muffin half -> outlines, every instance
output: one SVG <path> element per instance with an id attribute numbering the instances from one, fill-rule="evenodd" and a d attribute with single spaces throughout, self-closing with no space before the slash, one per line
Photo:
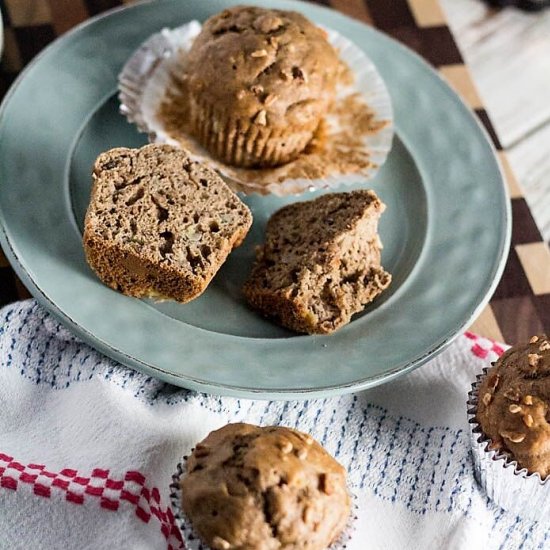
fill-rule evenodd
<path id="1" fill-rule="evenodd" d="M 294 203 L 282 208 L 272 215 L 267 224 L 265 243 L 256 249 L 256 261 L 249 276 L 242 289 L 248 304 L 265 316 L 287 328 L 298 332 L 312 334 L 329 334 L 349 323 L 352 317 L 382 293 L 391 284 L 391 275 L 380 266 L 382 244 L 377 232 L 378 220 L 386 207 L 372 190 L 356 190 L 351 192 L 325 194 L 313 200 Z"/>
<path id="2" fill-rule="evenodd" d="M 170 298 L 184 303 L 197 297 L 203 292 L 233 249 L 241 244 L 251 225 L 253 219 L 249 210 L 214 171 L 190 158 L 186 152 L 167 145 L 148 145 L 139 149 L 115 148 L 101 154 L 95 162 L 93 172 L 93 187 L 89 206 L 86 214 L 83 241 L 86 258 L 90 266 L 105 284 L 129 296 L 142 297 Z"/>

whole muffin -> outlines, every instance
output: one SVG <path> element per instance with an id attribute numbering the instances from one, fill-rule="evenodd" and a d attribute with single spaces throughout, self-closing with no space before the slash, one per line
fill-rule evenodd
<path id="1" fill-rule="evenodd" d="M 224 162 L 241 167 L 267 167 L 289 162 L 302 152 L 312 138 L 334 97 L 340 64 L 337 53 L 327 40 L 325 33 L 300 14 L 295 12 L 240 6 L 225 10 L 207 20 L 194 42 L 188 55 L 185 78 L 189 93 L 191 124 L 194 133 L 204 147 Z"/>
<path id="2" fill-rule="evenodd" d="M 490 449 L 500 451 L 507 454 L 530 473 L 538 473 L 543 480 L 550 474 L 550 340 L 544 335 L 531 337 L 531 342 L 514 346 L 502 355 L 481 381 L 479 389 L 476 419 L 485 435 L 491 440 Z"/>
<path id="3" fill-rule="evenodd" d="M 187 474 L 181 482 L 182 506 L 197 532 L 211 548 L 218 550 L 238 549 L 243 550 L 301 549 L 316 550 L 327 549 L 345 527 L 350 509 L 350 498 L 346 488 L 345 469 L 309 436 L 285 427 L 259 427 L 242 423 L 228 425 L 208 435 L 195 449 L 187 463 Z"/>

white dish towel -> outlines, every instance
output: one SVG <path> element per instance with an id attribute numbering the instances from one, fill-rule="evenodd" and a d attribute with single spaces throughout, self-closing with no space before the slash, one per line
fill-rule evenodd
<path id="1" fill-rule="evenodd" d="M 468 390 L 476 374 L 503 350 L 498 344 L 470 335 L 462 336 L 446 351 L 420 369 L 393 382 L 366 392 L 323 400 L 270 402 L 211 397 L 169 386 L 114 363 L 76 339 L 33 301 L 25 301 L 0 309 L 0 549 L 184 549 L 169 506 L 169 484 L 180 457 L 211 430 L 234 421 L 291 426 L 312 434 L 347 468 L 359 508 L 356 530 L 347 550 L 388 549 L 525 549 L 550 547 L 550 530 L 543 524 L 525 522 L 489 503 L 475 482 L 468 440 L 465 405 Z"/>

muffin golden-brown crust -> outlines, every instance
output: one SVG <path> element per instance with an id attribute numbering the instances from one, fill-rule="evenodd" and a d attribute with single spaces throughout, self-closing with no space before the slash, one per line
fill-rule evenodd
<path id="1" fill-rule="evenodd" d="M 292 429 L 281 427 L 259 427 L 247 424 L 230 424 L 210 434 L 196 447 L 187 464 L 188 473 L 181 483 L 183 508 L 198 533 L 214 549 L 265 550 L 288 549 L 320 550 L 327 548 L 338 536 L 346 524 L 350 509 L 350 499 L 346 488 L 345 469 L 309 436 Z"/>
<path id="2" fill-rule="evenodd" d="M 194 131 L 201 143 L 225 162 L 241 166 L 271 166 L 287 162 L 300 153 L 311 139 L 334 96 L 336 83 L 341 65 L 335 50 L 326 39 L 325 33 L 300 14 L 295 12 L 241 6 L 228 9 L 208 19 L 188 54 L 185 78 L 187 82 L 191 103 L 190 109 Z"/>
<path id="3" fill-rule="evenodd" d="M 529 343 L 516 345 L 503 354 L 490 370 L 480 384 L 478 409 L 476 417 L 484 434 L 491 439 L 491 448 L 496 448 L 510 453 L 520 466 L 526 468 L 530 473 L 538 472 L 543 479 L 550 473 L 550 339 L 543 334 L 532 338 Z"/>

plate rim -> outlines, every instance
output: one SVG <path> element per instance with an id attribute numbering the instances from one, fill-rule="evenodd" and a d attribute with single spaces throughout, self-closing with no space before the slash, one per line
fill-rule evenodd
<path id="1" fill-rule="evenodd" d="M 383 32 L 369 26 L 369 31 L 382 36 L 408 55 L 413 56 L 420 65 L 439 80 L 458 102 L 464 107 L 489 146 L 499 173 L 504 207 L 502 212 L 504 231 L 499 240 L 498 261 L 493 266 L 490 279 L 484 287 L 482 297 L 461 325 L 450 329 L 449 334 L 433 345 L 421 356 L 403 365 L 383 373 L 341 384 L 301 388 L 277 388 L 261 389 L 203 380 L 187 375 L 177 375 L 158 366 L 150 364 L 109 344 L 78 323 L 50 299 L 25 268 L 14 250 L 6 230 L 4 217 L 0 214 L 0 243 L 14 270 L 42 306 L 92 347 L 122 363 L 148 375 L 154 373 L 166 381 L 194 390 L 219 395 L 265 399 L 306 399 L 316 397 L 325 397 L 363 390 L 390 381 L 419 367 L 448 346 L 468 327 L 486 305 L 500 280 L 507 261 L 511 241 L 512 227 L 511 202 L 502 164 L 488 132 L 470 107 L 449 85 L 442 76 L 417 53 Z M 21 83 L 36 64 L 62 41 L 105 18 L 124 11 L 137 9 L 141 6 L 155 3 L 156 0 L 141 0 L 130 5 L 119 6 L 84 21 L 56 39 L 37 55 L 18 76 L 6 94 L 0 106 L 0 122 L 8 104 Z M 365 24 L 328 7 L 315 5 L 315 9 L 331 13 L 337 13 L 349 23 L 361 26 Z M 293 0 L 293 3 L 313 7 L 301 0 Z M 399 126 L 396 120 L 396 135 Z"/>

